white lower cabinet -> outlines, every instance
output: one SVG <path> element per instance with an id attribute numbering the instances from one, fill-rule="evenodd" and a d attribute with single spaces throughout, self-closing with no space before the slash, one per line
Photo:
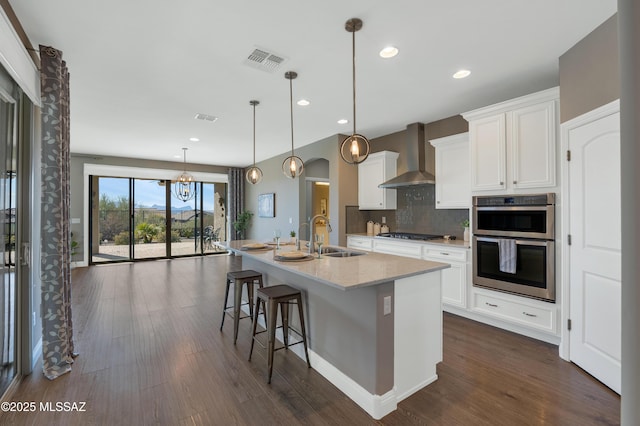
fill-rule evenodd
<path id="1" fill-rule="evenodd" d="M 426 260 L 449 263 L 451 267 L 442 271 L 442 301 L 444 305 L 449 305 L 461 308 L 467 308 L 467 302 L 468 274 L 469 268 L 467 262 L 469 249 L 459 249 L 445 248 L 433 245 L 425 245 L 423 248 L 423 258 Z"/>
<path id="2" fill-rule="evenodd" d="M 548 333 L 556 333 L 556 310 L 555 305 L 544 302 L 526 299 L 526 303 L 523 298 L 500 293 L 496 295 L 480 291 L 474 291 L 471 310 L 476 312 L 523 326 L 536 329 Z"/>
<path id="3" fill-rule="evenodd" d="M 372 251 L 373 247 L 373 238 L 365 236 L 356 236 L 349 235 L 347 238 L 347 247 L 350 248 L 362 250 L 367 251 Z"/>

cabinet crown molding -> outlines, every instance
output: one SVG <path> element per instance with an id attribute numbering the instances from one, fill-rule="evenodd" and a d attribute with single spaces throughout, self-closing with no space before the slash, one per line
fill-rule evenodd
<path id="1" fill-rule="evenodd" d="M 530 105 L 559 99 L 559 87 L 552 88 L 530 94 L 491 105 L 466 112 L 461 114 L 465 120 L 469 121 L 471 120 L 506 112 L 510 110 L 516 109 Z"/>
<path id="2" fill-rule="evenodd" d="M 456 142 L 469 141 L 469 133 L 467 132 L 461 133 L 452 135 L 431 140 L 428 141 L 434 147 L 452 143 Z"/>

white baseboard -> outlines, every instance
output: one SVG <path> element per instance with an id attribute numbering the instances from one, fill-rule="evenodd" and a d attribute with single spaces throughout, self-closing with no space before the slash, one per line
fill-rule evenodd
<path id="1" fill-rule="evenodd" d="M 397 395 L 396 400 L 398 402 L 399 402 L 414 394 L 416 392 L 422 389 L 430 384 L 434 382 L 438 379 L 438 375 L 436 374 L 416 385 L 402 394 Z"/>

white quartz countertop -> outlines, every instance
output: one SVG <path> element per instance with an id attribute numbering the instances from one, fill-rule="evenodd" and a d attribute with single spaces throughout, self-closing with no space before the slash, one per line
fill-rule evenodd
<path id="1" fill-rule="evenodd" d="M 253 240 L 237 240 L 223 243 L 225 247 L 237 254 L 298 274 L 305 276 L 334 287 L 344 290 L 379 284 L 407 277 L 418 275 L 449 268 L 450 264 L 370 252 L 360 256 L 342 257 L 331 257 L 323 255 L 320 259 L 315 259 L 304 261 L 279 261 L 274 259 L 275 249 L 270 246 L 265 250 L 245 250 L 242 246 L 261 242 Z M 294 245 L 282 245 L 278 253 L 296 250 Z M 352 252 L 357 250 L 341 248 Z"/>
<path id="2" fill-rule="evenodd" d="M 347 236 L 351 235 L 354 236 L 393 241 L 398 241 L 416 244 L 433 244 L 458 248 L 470 248 L 470 241 L 464 241 L 461 239 L 449 240 L 439 239 L 423 241 L 421 240 L 414 240 L 396 239 L 385 237 L 379 237 L 371 235 L 367 235 L 366 233 L 355 233 L 353 234 L 347 234 Z"/>

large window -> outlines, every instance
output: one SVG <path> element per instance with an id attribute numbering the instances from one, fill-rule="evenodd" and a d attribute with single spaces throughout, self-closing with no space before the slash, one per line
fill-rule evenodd
<path id="1" fill-rule="evenodd" d="M 19 246 L 17 227 L 20 215 L 19 206 L 17 202 L 18 154 L 16 132 L 17 127 L 16 114 L 16 103 L 11 96 L 0 88 L 0 237 L 2 241 L 0 252 L 3 261 L 0 265 L 0 396 L 4 393 L 17 373 L 17 368 L 18 349 L 16 343 L 16 334 L 18 329 L 17 302 L 17 283 L 19 279 L 16 265 Z"/>
<path id="2" fill-rule="evenodd" d="M 221 253 L 227 253 L 218 243 L 226 239 L 226 208 L 225 203 L 226 183 L 197 182 L 197 195 L 191 200 L 185 202 L 173 197 L 171 190 L 171 181 L 162 179 L 122 178 L 103 176 L 90 176 L 91 209 L 90 252 L 91 263 L 98 263 Z"/>

